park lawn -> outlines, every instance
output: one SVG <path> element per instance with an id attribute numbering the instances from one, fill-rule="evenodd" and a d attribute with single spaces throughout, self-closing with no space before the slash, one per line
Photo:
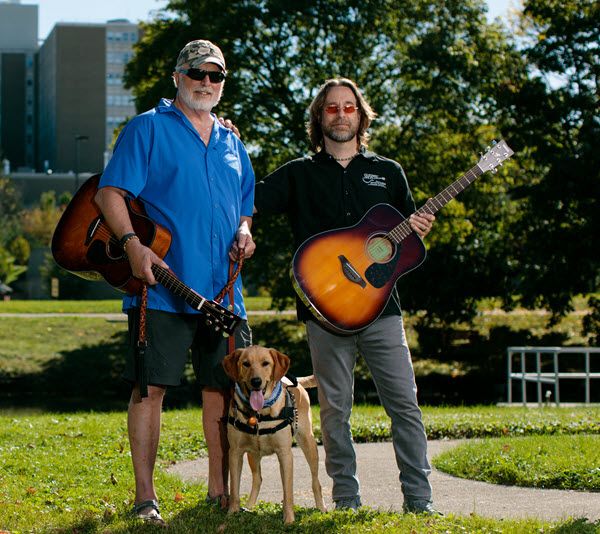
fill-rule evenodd
<path id="1" fill-rule="evenodd" d="M 49 313 L 121 313 L 121 300 L 115 299 L 111 300 L 82 300 L 78 301 L 72 300 L 20 300 L 0 301 L 0 313 L 32 313 L 36 314 Z M 248 310 L 256 311 L 269 310 L 271 303 L 271 297 L 245 297 L 244 301 Z"/>
<path id="2" fill-rule="evenodd" d="M 462 445 L 439 455 L 433 460 L 433 464 L 442 471 L 459 477 L 499 484 L 568 490 L 600 491 L 600 435 L 546 435 L 538 436 L 487 439 Z"/>
<path id="3" fill-rule="evenodd" d="M 3 374 L 15 376 L 42 372 L 52 361 L 62 358 L 63 353 L 98 344 L 101 339 L 107 344 L 126 332 L 127 325 L 126 321 L 84 317 L 38 317 L 33 316 L 20 318 L 0 318 L 0 328 L 2 340 L 0 348 L 0 368 Z"/>
<path id="4" fill-rule="evenodd" d="M 127 328 L 125 315 L 119 318 L 85 317 L 40 317 L 23 315 L 15 317 L 0 317 L 0 369 L 11 374 L 22 372 L 29 373 L 42 368 L 44 364 L 59 357 L 61 353 L 85 346 L 113 344 L 120 333 L 125 333 Z M 104 301 L 16 301 L 0 302 L 0 313 L 111 313 L 120 314 L 120 301 L 108 300 Z M 547 331 L 548 314 L 521 311 L 509 313 L 483 313 L 475 319 L 474 328 L 484 336 L 493 328 L 508 328 L 540 335 Z M 568 335 L 571 345 L 586 344 L 581 332 L 581 314 L 577 312 L 566 316 L 552 331 Z M 461 362 L 440 362 L 436 360 L 416 358 L 414 363 L 416 374 L 423 375 L 436 370 L 439 374 L 449 374 L 458 370 L 462 374 Z M 414 330 L 415 316 L 405 315 L 405 326 L 410 347 L 413 352 L 418 351 L 418 337 Z M 270 299 L 262 297 L 250 297 L 248 305 L 249 310 L 261 311 L 269 307 Z M 292 337 L 305 339 L 302 325 L 292 321 L 287 327 Z M 250 319 L 253 325 L 275 319 L 268 317 L 254 317 Z"/>
<path id="5" fill-rule="evenodd" d="M 0 529 L 15 532 L 90 532 L 119 533 L 148 531 L 145 527 L 135 524 L 128 516 L 133 498 L 133 478 L 125 423 L 126 417 L 124 412 L 100 413 L 48 414 L 40 415 L 15 412 L 0 416 Z M 193 458 L 206 453 L 201 426 L 201 410 L 193 409 L 165 412 L 156 480 L 164 515 L 169 520 L 171 532 L 307 532 L 366 532 L 490 533 L 494 532 L 519 533 L 559 532 L 563 534 L 595 532 L 596 526 L 580 518 L 553 524 L 532 520 L 521 521 L 484 519 L 478 516 L 430 518 L 376 512 L 365 510 L 358 513 L 333 513 L 321 514 L 314 510 L 300 510 L 294 527 L 282 527 L 280 505 L 261 504 L 255 513 L 228 517 L 200 503 L 206 490 L 203 484 L 189 484 L 165 473 L 164 468 L 173 462 Z M 376 426 L 382 415 L 382 409 L 360 408 L 356 410 L 361 418 L 373 417 L 371 426 Z M 475 415 L 477 410 L 462 409 Z"/>

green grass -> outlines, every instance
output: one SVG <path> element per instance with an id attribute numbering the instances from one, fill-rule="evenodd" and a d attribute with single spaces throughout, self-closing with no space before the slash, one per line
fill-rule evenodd
<path id="1" fill-rule="evenodd" d="M 32 313 L 36 314 L 45 313 L 121 313 L 121 300 L 84 300 L 80 301 L 68 300 L 11 300 L 9 301 L 0 301 L 0 313 Z M 245 303 L 248 310 L 256 311 L 269 310 L 271 303 L 271 297 L 245 297 Z"/>
<path id="2" fill-rule="evenodd" d="M 600 407 L 548 407 L 536 408 L 479 406 L 477 407 L 450 407 L 422 408 L 429 439 L 452 439 L 515 436 L 569 434 L 600 434 Z"/>
<path id="3" fill-rule="evenodd" d="M 481 442 L 465 444 L 444 453 L 435 458 L 433 463 L 439 469 L 455 476 L 499 484 L 568 490 L 600 491 L 600 435 L 554 435 L 552 436 L 534 436 L 514 438 L 487 439 Z"/>
<path id="4" fill-rule="evenodd" d="M 96 532 L 111 533 L 144 532 L 148 529 L 134 523 L 128 516 L 133 498 L 133 478 L 126 432 L 124 413 L 30 414 L 14 412 L 0 417 L 0 529 L 16 532 Z M 281 505 L 261 504 L 255 513 L 227 517 L 199 503 L 206 490 L 204 485 L 189 484 L 165 473 L 164 468 L 175 461 L 194 458 L 205 453 L 205 445 L 201 427 L 201 410 L 195 410 L 168 411 L 164 414 L 162 436 L 156 480 L 164 515 L 170 523 L 169 531 L 178 533 L 199 532 L 237 532 L 360 533 L 364 532 L 491 533 L 520 533 L 559 532 L 563 534 L 597 532 L 600 525 L 594 525 L 583 520 L 570 520 L 552 524 L 536 520 L 496 520 L 477 517 L 448 517 L 431 519 L 368 511 L 357 513 L 319 513 L 314 510 L 298 509 L 296 525 L 284 528 L 281 521 Z M 362 416 L 381 416 L 381 409 L 365 408 Z"/>
<path id="5" fill-rule="evenodd" d="M 113 321 L 102 319 L 79 317 L 54 317 L 44 318 L 29 317 L 25 318 L 0 318 L 0 327 L 4 333 L 10 333 L 3 341 L 0 350 L 0 368 L 2 372 L 12 376 L 43 372 L 52 362 L 61 359 L 64 353 L 95 345 L 101 340 L 108 343 L 117 335 L 126 331 L 128 324 L 124 321 Z"/>
<path id="6" fill-rule="evenodd" d="M 121 300 L 86 300 L 82 301 L 64 300 L 20 300 L 0 301 L 0 313 L 119 313 L 121 309 Z M 549 312 L 518 309 L 509 313 L 505 313 L 500 310 L 500 302 L 496 299 L 483 299 L 478 308 L 481 315 L 491 312 L 498 316 L 535 315 L 546 317 Z M 258 311 L 271 309 L 271 297 L 245 297 L 245 302 L 248 310 Z M 588 311 L 587 304 L 587 296 L 578 296 L 574 298 L 573 304 L 576 314 Z"/>

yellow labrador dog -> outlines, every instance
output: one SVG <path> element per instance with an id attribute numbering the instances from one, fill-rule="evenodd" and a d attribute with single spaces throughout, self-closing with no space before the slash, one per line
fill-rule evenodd
<path id="1" fill-rule="evenodd" d="M 309 465 L 312 478 L 312 488 L 317 508 L 326 512 L 318 475 L 318 451 L 313 432 L 309 397 L 305 387 L 315 387 L 314 376 L 298 378 L 298 384 L 294 385 L 284 377 L 290 365 L 289 357 L 275 350 L 258 346 L 253 346 L 243 349 L 239 349 L 224 358 L 223 365 L 226 373 L 235 383 L 235 390 L 229 409 L 227 431 L 229 446 L 230 490 L 229 514 L 240 510 L 240 481 L 244 453 L 248 453 L 252 477 L 252 486 L 247 505 L 250 509 L 256 502 L 262 481 L 260 463 L 262 456 L 276 454 L 279 460 L 283 489 L 283 519 L 286 524 L 294 522 L 293 497 L 293 470 L 292 439 L 294 435 Z"/>

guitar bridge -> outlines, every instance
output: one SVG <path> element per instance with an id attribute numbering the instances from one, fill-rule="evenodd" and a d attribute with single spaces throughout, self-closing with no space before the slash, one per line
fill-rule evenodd
<path id="1" fill-rule="evenodd" d="M 343 255 L 339 255 L 338 258 L 341 262 L 342 268 L 343 273 L 348 280 L 359 285 L 363 288 L 367 287 L 364 279 L 360 275 L 357 270 L 353 267 L 347 258 Z"/>

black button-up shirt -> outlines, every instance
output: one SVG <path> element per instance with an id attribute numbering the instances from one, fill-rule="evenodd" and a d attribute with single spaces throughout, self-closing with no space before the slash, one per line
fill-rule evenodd
<path id="1" fill-rule="evenodd" d="M 256 185 L 255 203 L 258 213 L 287 213 L 290 222 L 296 248 L 308 238 L 322 232 L 356 224 L 369 209 L 380 202 L 392 205 L 407 217 L 415 211 L 415 204 L 404 172 L 399 163 L 363 149 L 344 169 L 333 157 L 323 151 L 314 155 L 290 161 L 277 169 Z M 390 300 L 382 314 L 400 314 L 397 296 Z M 298 298 L 298 318 L 305 321 L 312 316 Z"/>

